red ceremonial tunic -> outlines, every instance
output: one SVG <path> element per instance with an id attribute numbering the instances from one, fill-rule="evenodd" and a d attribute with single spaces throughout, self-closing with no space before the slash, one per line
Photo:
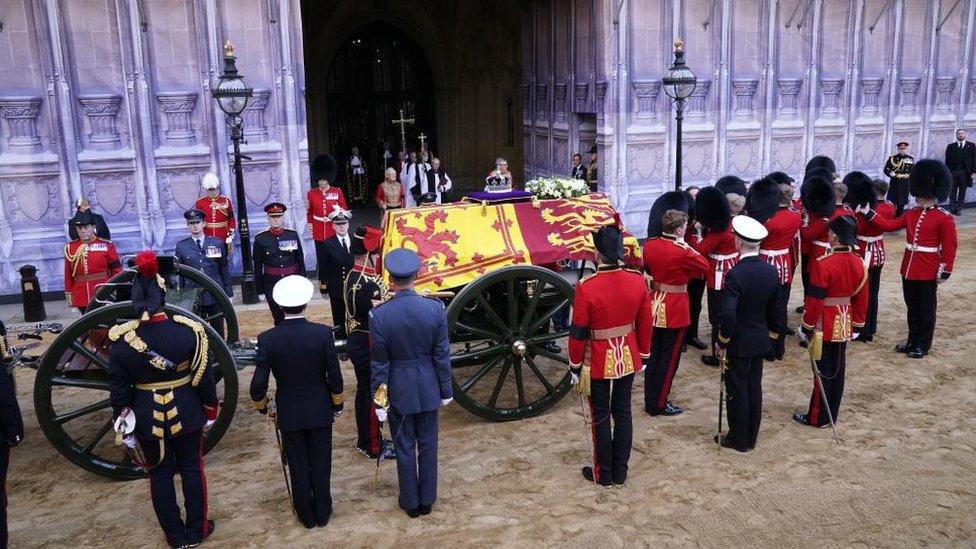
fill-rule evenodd
<path id="1" fill-rule="evenodd" d="M 402 185 L 398 182 L 396 183 L 397 191 L 396 196 L 392 196 L 385 191 L 382 181 L 377 188 L 375 196 L 375 201 L 379 207 L 394 208 L 402 208 L 405 204 L 405 197 Z"/>
<path id="2" fill-rule="evenodd" d="M 763 224 L 768 231 L 767 237 L 762 240 L 759 253 L 762 258 L 776 269 L 781 286 L 792 283 L 796 258 L 794 248 L 799 231 L 802 225 L 802 213 L 787 207 L 780 207 L 778 211 Z"/>
<path id="3" fill-rule="evenodd" d="M 936 206 L 925 207 L 917 206 L 904 212 L 902 216 L 891 219 L 876 214 L 870 217 L 870 224 L 887 232 L 906 228 L 906 248 L 901 267 L 901 276 L 909 280 L 933 280 L 938 278 L 941 271 L 951 273 L 958 245 L 955 221 L 952 215 L 945 210 Z"/>
<path id="4" fill-rule="evenodd" d="M 231 202 L 229 198 L 224 196 L 219 196 L 212 199 L 207 195 L 198 199 L 195 203 L 194 207 L 204 213 L 204 232 L 207 236 L 211 236 L 219 239 L 224 242 L 232 231 L 236 230 L 236 223 Z"/>
<path id="5" fill-rule="evenodd" d="M 689 300 L 687 290 L 688 281 L 692 278 L 705 278 L 710 270 L 707 260 L 685 242 L 672 235 L 665 234 L 660 237 L 651 238 L 645 241 L 643 248 L 644 270 L 651 276 L 652 290 L 652 318 L 654 327 L 675 329 L 690 326 Z"/>
<path id="6" fill-rule="evenodd" d="M 857 212 L 857 254 L 864 258 L 869 267 L 879 267 L 884 265 L 885 261 L 884 230 L 870 223 L 863 214 Z M 876 214 L 889 219 L 895 218 L 895 207 L 890 201 L 884 201 L 876 203 L 875 210 Z"/>
<path id="7" fill-rule="evenodd" d="M 616 379 L 642 370 L 643 359 L 650 354 L 651 300 L 643 274 L 615 266 L 601 265 L 596 273 L 580 281 L 574 295 L 569 343 L 569 359 L 571 368 L 578 368 L 585 364 L 590 366 L 590 379 Z"/>
<path id="8" fill-rule="evenodd" d="M 313 239 L 317 241 L 325 240 L 336 234 L 331 221 L 327 217 L 333 210 L 335 205 L 345 210 L 349 209 L 343 191 L 335 186 L 331 186 L 326 190 L 315 188 L 308 191 L 307 196 L 307 221 L 311 227 Z"/>
<path id="9" fill-rule="evenodd" d="M 709 265 L 706 284 L 709 289 L 720 290 L 724 287 L 724 277 L 738 261 L 739 255 L 736 245 L 735 237 L 730 224 L 725 230 L 709 232 L 700 239 L 696 236 L 692 240 L 691 244 L 693 248 L 706 258 Z"/>
<path id="10" fill-rule="evenodd" d="M 868 300 L 867 269 L 861 257 L 845 246 L 837 246 L 810 264 L 810 283 L 804 304 L 803 327 L 809 330 L 822 329 L 824 342 L 843 342 L 851 339 L 853 328 L 864 327 Z"/>
<path id="11" fill-rule="evenodd" d="M 854 212 L 846 205 L 837 206 L 829 218 L 813 217 L 809 217 L 806 224 L 800 229 L 801 241 L 801 250 L 803 255 L 807 255 L 814 259 L 821 257 L 830 250 L 830 246 L 828 242 L 828 226 L 829 222 L 840 216 L 845 215 L 854 216 Z"/>
<path id="12" fill-rule="evenodd" d="M 67 244 L 64 249 L 64 282 L 66 295 L 72 306 L 86 308 L 94 297 L 97 284 L 104 283 L 122 270 L 118 255 L 115 247 L 110 241 L 95 237 L 87 243 L 80 240 L 75 240 Z"/>

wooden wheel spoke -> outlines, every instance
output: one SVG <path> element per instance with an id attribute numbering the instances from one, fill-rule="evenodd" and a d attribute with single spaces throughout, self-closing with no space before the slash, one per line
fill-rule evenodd
<path id="1" fill-rule="evenodd" d="M 547 325 L 557 313 L 561 311 L 564 307 L 568 307 L 570 304 L 570 299 L 564 299 L 549 311 L 532 323 L 526 331 L 528 333 L 534 333 L 539 330 L 542 326 Z"/>
<path id="2" fill-rule="evenodd" d="M 106 399 L 81 408 L 76 410 L 55 416 L 53 419 L 57 424 L 62 424 L 72 420 L 110 407 L 110 403 L 109 399 Z"/>
<path id="3" fill-rule="evenodd" d="M 452 362 L 457 361 L 479 360 L 501 354 L 508 346 L 504 344 L 500 343 L 484 349 L 473 351 L 451 356 Z"/>
<path id="4" fill-rule="evenodd" d="M 88 361 L 97 365 L 102 370 L 106 372 L 108 371 L 108 363 L 96 353 L 94 353 L 89 349 L 83 345 L 77 339 L 71 342 L 70 349 L 87 359 Z"/>
<path id="5" fill-rule="evenodd" d="M 495 386 L 487 404 L 491 408 L 495 408 L 501 391 L 512 365 L 512 355 L 507 355 L 502 370 L 496 382 Z"/>
<path id="6" fill-rule="evenodd" d="M 459 386 L 461 391 L 466 393 L 479 381 L 493 369 L 503 358 L 503 356 L 499 354 L 488 362 L 477 372 Z"/>
<path id="7" fill-rule="evenodd" d="M 515 381 L 519 407 L 525 407 L 525 394 L 523 376 L 522 360 L 517 360 L 513 367 L 515 376 Z"/>
<path id="8" fill-rule="evenodd" d="M 495 323 L 497 328 L 503 333 L 508 332 L 508 327 L 502 320 L 494 309 L 485 298 L 483 294 L 479 294 L 476 298 L 477 302 L 483 307 L 488 314 L 490 319 Z"/>
<path id="9" fill-rule="evenodd" d="M 516 325 L 517 321 L 518 297 L 515 291 L 515 279 L 509 278 L 506 282 L 506 288 L 508 327 L 512 330 Z"/>
<path id="10" fill-rule="evenodd" d="M 559 354 L 553 353 L 540 347 L 535 347 L 531 350 L 535 355 L 542 356 L 565 364 L 569 364 L 569 360 L 568 357 Z"/>
<path id="11" fill-rule="evenodd" d="M 110 387 L 109 381 L 90 378 L 76 378 L 64 376 L 55 376 L 51 378 L 51 385 L 56 386 L 61 386 L 109 391 Z"/>
<path id="12" fill-rule="evenodd" d="M 534 291 L 534 293 L 523 315 L 522 321 L 519 327 L 520 331 L 524 332 L 529 323 L 532 319 L 543 292 L 548 283 L 545 280 L 537 279 L 537 286 Z"/>
<path id="13" fill-rule="evenodd" d="M 499 334 L 491 332 L 490 331 L 475 327 L 460 321 L 455 322 L 456 327 L 480 337 L 494 341 L 498 340 Z"/>
<path id="14" fill-rule="evenodd" d="M 108 419 L 101 427 L 82 448 L 82 453 L 90 453 L 102 438 L 111 430 L 113 423 L 112 419 Z"/>
<path id="15" fill-rule="evenodd" d="M 531 338 L 526 342 L 532 345 L 537 345 L 546 343 L 558 340 L 563 338 L 567 335 L 565 331 L 561 332 L 553 332 Z"/>
<path id="16" fill-rule="evenodd" d="M 541 372 L 535 364 L 531 357 L 527 355 L 524 358 L 526 363 L 529 368 L 536 376 L 544 386 L 548 394 L 554 393 L 554 387 Z"/>

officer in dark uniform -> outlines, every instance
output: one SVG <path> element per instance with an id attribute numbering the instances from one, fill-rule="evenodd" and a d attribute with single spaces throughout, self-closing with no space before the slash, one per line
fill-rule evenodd
<path id="1" fill-rule="evenodd" d="M 222 240 L 204 233 L 204 212 L 196 209 L 189 209 L 184 214 L 191 235 L 176 244 L 175 253 L 180 263 L 201 271 L 222 288 L 228 297 L 233 296 L 233 288 L 228 266 L 226 243 Z M 199 298 L 199 303 L 202 313 L 208 317 L 212 317 L 220 313 L 220 307 L 213 295 L 208 292 L 202 292 Z M 211 325 L 222 337 L 224 333 L 223 321 L 218 318 L 211 321 Z M 183 288 L 196 288 L 198 284 L 183 277 L 182 282 Z"/>
<path id="2" fill-rule="evenodd" d="M 780 281 L 777 269 L 759 256 L 759 245 L 769 233 L 762 223 L 750 217 L 740 215 L 732 219 L 732 227 L 740 255 L 739 261 L 727 274 L 723 303 L 718 315 L 718 355 L 728 358 L 727 388 L 727 406 L 729 418 L 729 433 L 721 439 L 721 445 L 742 452 L 750 451 L 755 446 L 761 421 L 762 391 L 761 385 L 763 360 L 786 327 L 781 323 L 786 318 L 781 314 Z"/>
<path id="3" fill-rule="evenodd" d="M 164 312 L 165 292 L 155 253 L 144 250 L 138 254 L 135 261 L 138 274 L 132 284 L 132 303 L 141 320 L 135 320 L 113 327 L 109 332 L 109 339 L 113 341 L 109 367 L 110 401 L 117 420 L 117 429 L 139 465 L 149 469 L 150 493 L 155 513 L 171 547 L 190 547 L 198 545 L 213 531 L 215 521 L 207 519 L 207 488 L 202 459 L 205 428 L 216 420 L 219 406 L 213 373 L 208 363 L 203 324 L 177 314 L 171 318 Z M 185 509 L 185 521 L 181 516 L 174 485 L 174 475 L 180 473 Z M 128 430 L 120 429 L 119 425 L 126 422 L 131 426 Z"/>
<path id="4" fill-rule="evenodd" d="M 340 339 L 346 339 L 345 315 L 346 317 L 345 297 L 343 291 L 343 285 L 353 265 L 353 256 L 350 251 L 351 243 L 349 232 L 349 221 L 352 213 L 341 209 L 336 209 L 328 216 L 335 233 L 322 242 L 318 268 L 324 271 L 325 276 L 319 276 L 320 280 L 324 280 L 324 293 L 328 294 L 332 315 L 332 321 L 336 329 L 335 338 Z"/>
<path id="5" fill-rule="evenodd" d="M 413 289 L 413 281 L 420 267 L 420 257 L 411 250 L 399 247 L 386 255 L 382 264 L 390 274 L 395 297 L 370 311 L 371 379 L 377 418 L 386 421 L 388 409 L 395 444 L 399 485 L 399 504 L 411 518 L 430 513 L 437 494 L 438 408 L 445 406 L 453 400 L 450 348 L 445 310 L 442 302 L 419 296 Z"/>
<path id="6" fill-rule="evenodd" d="M 343 410 L 343 383 L 331 327 L 306 320 L 304 311 L 314 292 L 314 285 L 305 276 L 291 275 L 275 284 L 272 295 L 286 315 L 279 325 L 258 336 L 256 367 L 250 387 L 251 397 L 262 414 L 267 413 L 269 375 L 274 374 L 277 388 L 277 427 L 280 431 L 291 478 L 293 505 L 299 519 L 306 528 L 326 525 L 331 517 L 333 506 L 330 488 L 332 445 L 332 425 Z"/>
<path id="7" fill-rule="evenodd" d="M 901 216 L 908 202 L 909 194 L 909 177 L 914 165 L 914 157 L 908 154 L 909 142 L 902 141 L 897 144 L 897 154 L 889 156 L 883 169 L 883 173 L 890 178 L 890 183 L 887 198 L 895 207 L 895 217 Z"/>
<path id="8" fill-rule="evenodd" d="M 348 356 L 352 361 L 357 382 L 355 405 L 357 432 L 357 449 L 367 457 L 374 459 L 381 455 L 387 460 L 395 456 L 391 441 L 382 440 L 381 426 L 375 414 L 371 396 L 371 387 L 369 325 L 369 313 L 375 304 L 379 304 L 385 297 L 386 288 L 374 269 L 380 245 L 382 234 L 381 229 L 368 225 L 358 227 L 352 239 L 351 251 L 355 259 L 355 264 L 344 282 L 345 314 Z"/>
<path id="9" fill-rule="evenodd" d="M 16 397 L 15 385 L 13 375 L 6 371 L 6 359 L 8 355 L 5 326 L 0 321 L 0 359 L 0 364 L 5 370 L 0 371 L 0 430 L 0 485 L 0 512 L 2 512 L 2 522 L 0 522 L 0 547 L 8 547 L 6 479 L 9 463 L 9 450 L 23 440 L 24 432 L 22 417 Z"/>
<path id="10" fill-rule="evenodd" d="M 283 215 L 287 209 L 285 205 L 277 202 L 266 205 L 265 210 L 268 216 L 269 228 L 256 236 L 253 248 L 253 258 L 256 290 L 260 294 L 264 294 L 276 326 L 283 319 L 284 314 L 273 298 L 273 287 L 282 278 L 294 274 L 305 276 L 306 272 L 301 240 L 297 232 L 283 227 Z"/>

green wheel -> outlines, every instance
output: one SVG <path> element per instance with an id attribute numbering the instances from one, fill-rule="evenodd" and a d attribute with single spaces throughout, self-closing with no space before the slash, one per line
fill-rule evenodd
<path id="1" fill-rule="evenodd" d="M 554 353 L 544 346 L 567 338 L 568 330 L 553 331 L 552 320 L 569 313 L 574 291 L 573 286 L 558 273 L 536 266 L 510 266 L 492 272 L 467 285 L 451 300 L 447 313 L 452 345 L 451 357 L 455 400 L 464 408 L 482 417 L 497 421 L 522 419 L 538 415 L 558 402 L 570 389 L 567 348 Z"/>
<path id="2" fill-rule="evenodd" d="M 121 447 L 115 445 L 112 430 L 113 414 L 109 400 L 108 355 L 108 340 L 104 336 L 109 328 L 135 318 L 131 303 L 127 301 L 98 307 L 89 311 L 59 334 L 41 359 L 34 383 L 34 399 L 36 416 L 44 434 L 56 450 L 77 466 L 94 473 L 111 478 L 127 480 L 144 477 L 146 472 L 132 463 Z M 227 431 L 236 408 L 238 393 L 238 381 L 232 356 L 228 347 L 212 327 L 204 322 L 209 342 L 210 359 L 218 375 L 217 391 L 222 405 L 217 420 L 207 434 L 204 451 L 212 449 Z M 167 304 L 165 310 L 169 315 L 178 314 L 201 320 L 187 310 Z"/>

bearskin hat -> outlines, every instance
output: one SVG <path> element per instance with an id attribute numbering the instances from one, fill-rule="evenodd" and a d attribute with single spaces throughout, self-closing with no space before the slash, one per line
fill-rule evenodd
<path id="1" fill-rule="evenodd" d="M 673 209 L 687 213 L 690 219 L 694 210 L 694 203 L 689 194 L 683 191 L 670 191 L 663 194 L 656 199 L 651 208 L 649 215 L 647 237 L 649 238 L 661 236 L 662 230 L 661 220 L 664 214 L 669 210 Z"/>
<path id="2" fill-rule="evenodd" d="M 318 154 L 312 161 L 310 168 L 311 184 L 313 188 L 318 186 L 318 181 L 323 180 L 328 180 L 330 184 L 335 183 L 337 176 L 337 164 L 334 158 L 329 154 Z"/>
<path id="3" fill-rule="evenodd" d="M 819 168 L 825 169 L 832 174 L 836 173 L 836 166 L 833 160 L 829 157 L 821 155 L 817 155 L 809 160 L 805 168 L 805 172 L 809 172 L 814 169 Z"/>
<path id="4" fill-rule="evenodd" d="M 136 313 L 143 320 L 148 320 L 151 315 L 161 310 L 165 304 L 165 284 L 159 273 L 160 267 L 155 253 L 151 250 L 143 250 L 136 255 L 135 264 L 137 275 L 132 281 L 131 302 Z"/>
<path id="5" fill-rule="evenodd" d="M 873 186 L 873 180 L 861 171 L 853 171 L 846 175 L 843 180 L 843 184 L 847 187 L 847 194 L 843 201 L 853 209 L 858 206 L 866 203 L 873 207 L 876 201 L 876 197 Z"/>
<path id="6" fill-rule="evenodd" d="M 791 185 L 795 182 L 794 178 L 784 172 L 780 171 L 776 171 L 770 173 L 766 175 L 765 179 L 769 179 L 776 183 L 781 184 L 786 184 Z"/>
<path id="7" fill-rule="evenodd" d="M 946 165 L 941 161 L 933 159 L 924 159 L 915 163 L 909 177 L 911 195 L 917 198 L 934 198 L 939 201 L 943 201 L 948 198 L 952 177 Z"/>
<path id="8" fill-rule="evenodd" d="M 765 223 L 769 219 L 778 211 L 783 183 L 776 181 L 771 174 L 756 181 L 750 186 L 746 199 L 746 210 L 749 216 L 755 219 L 761 223 Z"/>
<path id="9" fill-rule="evenodd" d="M 713 185 L 699 190 L 695 200 L 695 209 L 696 219 L 707 232 L 724 231 L 731 221 L 731 214 L 729 201 L 724 193 Z"/>
<path id="10" fill-rule="evenodd" d="M 718 179 L 714 185 L 719 190 L 724 194 L 734 193 L 745 197 L 747 193 L 746 186 L 747 188 L 746 181 L 734 175 L 727 175 Z"/>
<path id="11" fill-rule="evenodd" d="M 823 217 L 828 217 L 835 211 L 835 196 L 832 181 L 825 177 L 814 176 L 806 178 L 801 188 L 801 201 L 806 211 Z"/>
<path id="12" fill-rule="evenodd" d="M 615 263 L 619 260 L 625 257 L 622 232 L 618 226 L 614 225 L 608 225 L 602 227 L 593 233 L 593 239 L 596 250 L 606 259 L 611 263 Z"/>

